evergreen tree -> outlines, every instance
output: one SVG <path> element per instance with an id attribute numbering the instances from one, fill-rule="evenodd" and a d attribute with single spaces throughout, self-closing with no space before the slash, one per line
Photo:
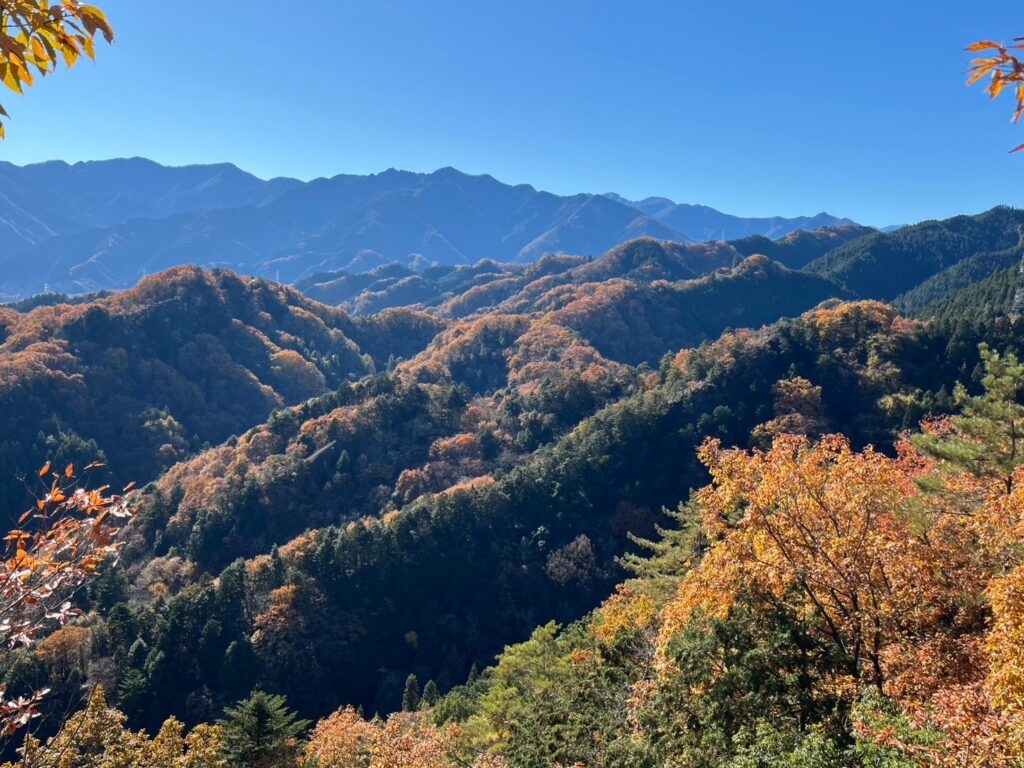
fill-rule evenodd
<path id="1" fill-rule="evenodd" d="M 142 669 L 149 654 L 149 649 L 147 644 L 141 636 L 136 638 L 129 649 L 127 659 L 129 666 L 135 669 Z"/>
<path id="2" fill-rule="evenodd" d="M 336 471 L 340 474 L 344 475 L 350 472 L 352 463 L 348 451 L 343 449 L 336 463 Z"/>
<path id="3" fill-rule="evenodd" d="M 962 384 L 957 385 L 953 396 L 961 414 L 949 418 L 948 427 L 928 431 L 913 438 L 914 444 L 924 453 L 946 464 L 955 471 L 966 471 L 979 478 L 998 482 L 1008 494 L 1012 491 L 1015 469 L 1024 463 L 1024 406 L 1017 401 L 1024 386 L 1024 367 L 1012 352 L 1001 356 L 983 343 L 979 348 L 984 368 L 982 382 L 984 393 L 978 396 L 971 396 Z"/>
<path id="4" fill-rule="evenodd" d="M 226 717 L 217 723 L 223 728 L 224 742 L 224 755 L 230 767 L 246 768 L 259 765 L 286 765 L 298 755 L 297 737 L 309 727 L 311 721 L 299 719 L 296 713 L 288 709 L 285 696 L 273 695 L 257 690 L 246 699 L 224 710 Z"/>
<path id="5" fill-rule="evenodd" d="M 664 581 L 670 586 L 675 584 L 678 578 L 686 574 L 700 558 L 707 546 L 706 536 L 699 522 L 700 515 L 695 503 L 680 504 L 675 510 L 663 509 L 663 514 L 673 522 L 671 527 L 656 526 L 657 539 L 648 539 L 627 533 L 631 541 L 644 551 L 627 553 L 619 559 L 621 565 L 636 576 L 653 581 Z"/>
<path id="6" fill-rule="evenodd" d="M 433 680 L 429 680 L 424 687 L 420 703 L 420 707 L 433 707 L 437 704 L 441 697 L 439 690 L 436 684 Z"/>
<path id="7" fill-rule="evenodd" d="M 151 698 L 151 693 L 148 680 L 144 673 L 135 668 L 131 668 L 125 674 L 117 690 L 117 694 L 119 705 L 124 711 L 131 713 L 133 720 L 140 721 L 144 717 Z"/>
<path id="8" fill-rule="evenodd" d="M 408 676 L 405 685 L 402 702 L 402 709 L 407 712 L 416 711 L 419 707 L 421 699 L 420 687 L 417 676 L 413 673 Z"/>

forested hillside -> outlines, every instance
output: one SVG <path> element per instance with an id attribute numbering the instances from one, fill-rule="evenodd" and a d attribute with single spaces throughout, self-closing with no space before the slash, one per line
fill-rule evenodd
<path id="1" fill-rule="evenodd" d="M 760 235 L 727 242 L 690 244 L 637 240 L 616 248 L 599 258 L 546 257 L 533 264 L 522 266 L 484 260 L 472 266 L 430 268 L 419 272 L 400 264 L 388 264 L 363 273 L 341 271 L 314 275 L 298 282 L 297 287 L 312 298 L 361 314 L 399 306 L 415 306 L 448 317 L 461 317 L 497 309 L 523 311 L 533 308 L 537 298 L 560 286 L 603 281 L 613 278 L 675 281 L 700 276 L 738 263 L 747 256 L 761 256 L 819 279 L 818 286 L 832 297 L 888 300 L 908 314 L 918 314 L 925 307 L 970 287 L 1019 262 L 1022 255 L 1021 237 L 1024 215 L 1018 210 L 1003 206 L 979 215 L 931 221 L 886 233 L 854 225 L 793 232 L 774 241 Z M 739 315 L 772 298 L 763 292 L 755 301 L 733 307 Z M 737 319 L 737 324 L 755 324 L 754 320 Z M 730 311 L 716 307 L 714 314 Z"/>
<path id="2" fill-rule="evenodd" d="M 780 441 L 843 433 L 855 452 L 872 444 L 888 462 L 903 431 L 958 408 L 957 382 L 978 393 L 983 385 L 979 343 L 1019 350 L 1021 326 L 944 311 L 928 322 L 905 319 L 891 306 L 865 300 L 815 271 L 787 268 L 859 243 L 865 235 L 851 228 L 794 235 L 783 240 L 689 245 L 637 239 L 596 258 L 548 257 L 525 267 L 488 262 L 409 275 L 396 265 L 363 275 L 327 275 L 301 288 L 364 314 L 322 304 L 292 288 L 223 271 L 181 267 L 146 279 L 130 291 L 69 302 L 53 295 L 0 310 L 0 350 L 8 361 L 0 411 L 8 426 L 4 472 L 29 474 L 49 459 L 56 466 L 105 458 L 117 479 L 143 482 L 118 561 L 106 563 L 79 601 L 84 614 L 37 645 L 7 655 L 0 671 L 12 696 L 46 686 L 39 736 L 53 735 L 64 712 L 84 706 L 83 691 L 100 690 L 76 722 L 125 717 L 125 726 L 155 733 L 171 715 L 188 726 L 214 723 L 235 702 L 318 719 L 345 705 L 385 716 L 403 708 L 417 713 L 369 723 L 348 709 L 319 724 L 304 748 L 313 755 L 328 738 L 357 738 L 370 749 L 392 737 L 410 738 L 403 751 L 427 750 L 431 767 L 477 759 L 481 765 L 663 765 L 670 755 L 704 755 L 708 766 L 743 757 L 744 750 L 813 749 L 846 756 L 858 735 L 848 727 L 859 699 L 836 689 L 849 661 L 792 611 L 766 620 L 761 602 L 694 629 L 707 643 L 670 651 L 683 674 L 658 665 L 654 678 L 640 670 L 670 653 L 657 639 L 678 632 L 671 593 L 718 535 L 709 528 L 698 534 L 699 505 L 674 514 L 716 467 L 705 441 L 763 451 Z M 788 681 L 802 653 L 810 654 L 813 677 L 765 689 L 757 656 L 778 657 Z M 705 689 L 707 655 L 737 652 L 737 678 Z M 576 662 L 594 652 L 593 677 L 578 678 Z M 759 707 L 778 714 L 771 731 L 757 728 Z M 412 307 L 399 306 L 408 280 L 418 280 Z M 9 505 L 21 504 L 26 487 L 12 482 Z M 813 724 L 813 739 L 786 723 Z"/>
<path id="3" fill-rule="evenodd" d="M 312 298 L 361 314 L 390 307 L 414 305 L 447 317 L 464 317 L 477 313 L 495 311 L 533 312 L 553 295 L 573 295 L 580 286 L 605 283 L 613 278 L 648 284 L 658 281 L 675 282 L 693 279 L 738 265 L 748 256 L 766 257 L 790 269 L 798 269 L 810 260 L 872 230 L 851 227 L 797 233 L 778 241 L 750 237 L 741 241 L 698 244 L 667 243 L 645 238 L 627 242 L 594 259 L 563 256 L 546 256 L 535 263 L 523 266 L 484 261 L 466 267 L 434 267 L 419 273 L 396 263 L 358 274 L 344 272 L 320 274 L 298 282 L 295 286 Z M 833 298 L 853 295 L 825 280 L 794 275 L 787 279 L 805 284 L 816 296 L 824 292 Z M 771 302 L 776 298 L 764 293 L 757 302 L 732 301 L 735 313 L 761 311 L 761 302 Z M 771 319 L 787 313 L 766 310 Z M 775 267 L 773 276 L 786 274 Z M 714 314 L 730 311 L 718 308 Z"/>
<path id="4" fill-rule="evenodd" d="M 1011 309 L 1020 274 L 1019 264 L 1015 266 L 997 271 L 988 277 L 961 290 L 952 293 L 923 307 L 918 314 L 923 317 L 950 318 L 971 318 L 977 320 L 996 321 L 1007 316 Z"/>
<path id="5" fill-rule="evenodd" d="M 227 273 L 183 267 L 146 279 L 129 292 L 78 304 L 56 303 L 26 310 L 0 309 L 0 473 L 7 479 L 2 494 L 7 507 L 18 508 L 26 501 L 13 479 L 46 461 L 89 463 L 92 459 L 107 458 L 122 477 L 145 482 L 207 444 L 216 444 L 266 419 L 276 409 L 302 401 L 385 367 L 390 356 L 410 357 L 424 347 L 441 326 L 435 319 L 404 311 L 357 319 L 306 299 L 292 289 Z"/>
<path id="6" fill-rule="evenodd" d="M 0 86 L 21 96 L 40 94 L 30 107 L 0 96 L 0 768 L 1024 768 L 1024 212 L 1004 156 L 1011 134 L 985 129 L 965 101 L 943 105 L 941 90 L 960 72 L 995 101 L 1010 94 L 1012 124 L 1024 121 L 1024 38 L 999 27 L 1004 7 L 789 8 L 785 4 L 113 3 L 0 0 Z M 230 154 L 266 176 L 230 164 L 167 166 L 142 158 L 35 162 L 141 153 L 187 161 Z M 735 206 L 744 216 L 642 193 L 655 188 Z M 442 164 L 534 177 L 559 194 Z M 801 211 L 846 208 L 883 228 Z M 578 191 L 619 181 L 631 197 Z M 952 44 L 962 32 L 990 27 L 994 38 Z M 362 172 L 313 177 L 342 164 Z"/>
<path id="7" fill-rule="evenodd" d="M 807 265 L 808 272 L 830 279 L 862 297 L 890 301 L 922 284 L 926 281 L 978 254 L 991 254 L 1017 248 L 1021 241 L 1020 227 L 1024 224 L 1024 211 L 1007 207 L 1000 207 L 976 216 L 960 216 L 941 221 L 931 221 L 904 228 L 892 233 L 875 233 L 841 246 Z M 948 280 L 952 289 L 964 287 L 966 275 Z M 928 291 L 925 301 L 938 298 L 939 288 Z M 973 279 L 979 279 L 984 275 L 976 274 Z M 921 306 L 920 301 L 914 301 L 914 306 Z"/>

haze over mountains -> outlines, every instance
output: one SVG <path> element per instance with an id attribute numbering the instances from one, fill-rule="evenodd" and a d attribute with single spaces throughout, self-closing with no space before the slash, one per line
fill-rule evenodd
<path id="1" fill-rule="evenodd" d="M 472 176 L 448 167 L 429 174 L 393 170 L 367 176 L 342 175 L 306 182 L 284 178 L 262 180 L 229 164 L 172 168 L 139 158 L 73 164 L 57 161 L 21 167 L 0 162 L 0 295 L 13 297 L 48 291 L 75 293 L 128 287 L 144 276 L 182 263 L 229 267 L 240 272 L 292 282 L 320 272 L 343 269 L 359 273 L 397 260 L 419 270 L 432 264 L 465 265 L 487 258 L 501 262 L 530 263 L 551 252 L 594 256 L 637 236 L 680 242 L 733 239 L 754 235 L 778 238 L 796 230 L 852 223 L 825 213 L 813 217 L 744 219 L 703 206 L 680 205 L 661 197 L 632 202 L 613 194 L 558 196 L 526 185 L 508 186 L 487 175 Z"/>

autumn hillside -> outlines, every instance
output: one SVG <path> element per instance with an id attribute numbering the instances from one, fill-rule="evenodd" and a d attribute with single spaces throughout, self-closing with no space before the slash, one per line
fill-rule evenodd
<path id="1" fill-rule="evenodd" d="M 461 317 L 505 305 L 521 311 L 530 301 L 556 287 L 596 283 L 615 278 L 644 282 L 689 280 L 736 264 L 747 256 L 764 255 L 794 270 L 846 243 L 875 231 L 865 227 L 846 226 L 796 232 L 774 241 L 759 235 L 735 241 L 694 244 L 663 242 L 648 238 L 631 240 L 595 258 L 548 255 L 531 264 L 520 265 L 484 260 L 470 266 L 435 266 L 419 272 L 396 262 L 360 273 L 342 271 L 314 275 L 299 281 L 296 286 L 310 297 L 360 314 L 395 306 L 419 305 L 450 317 Z"/>
<path id="2" fill-rule="evenodd" d="M 146 279 L 130 291 L 85 303 L 42 306 L 26 311 L 0 310 L 0 414 L 3 426 L 0 464 L 9 478 L 45 457 L 80 461 L 104 455 L 122 476 L 146 481 L 207 443 L 215 444 L 265 419 L 276 409 L 305 400 L 386 365 L 389 356 L 409 356 L 421 349 L 439 328 L 436 320 L 403 311 L 360 320 L 311 301 L 292 289 L 223 272 L 209 272 L 190 267 L 180 267 Z"/>
<path id="3" fill-rule="evenodd" d="M 768 448 L 779 435 L 845 434 L 855 450 L 871 444 L 888 457 L 899 435 L 928 416 L 956 411 L 955 384 L 982 389 L 981 341 L 1007 351 L 1022 348 L 1021 326 L 946 314 L 931 321 L 909 319 L 887 304 L 861 299 L 814 266 L 876 234 L 846 228 L 794 234 L 781 240 L 677 245 L 644 238 L 619 245 L 598 258 L 548 256 L 526 266 L 486 262 L 414 272 L 395 264 L 364 274 L 327 275 L 298 289 L 221 270 L 180 267 L 146 278 L 129 291 L 70 300 L 48 295 L 1 309 L 3 472 L 28 475 L 48 459 L 60 465 L 106 458 L 115 477 L 144 484 L 118 560 L 102 568 L 81 602 L 85 615 L 35 647 L 10 654 L 0 672 L 13 691 L 48 685 L 42 732 L 55 728 L 59 712 L 81 706 L 82 684 L 99 684 L 106 693 L 91 708 L 117 707 L 130 727 L 154 731 L 171 715 L 190 725 L 215 722 L 223 708 L 259 689 L 282 695 L 305 717 L 320 718 L 346 704 L 384 715 L 409 705 L 411 680 L 431 683 L 429 726 L 505 757 L 514 765 L 549 765 L 580 753 L 550 732 L 508 730 L 511 714 L 487 696 L 501 697 L 502 668 L 544 643 L 549 661 L 591 631 L 588 617 L 623 581 L 648 542 L 690 535 L 695 520 L 668 514 L 710 479 L 700 446 L 709 438 L 744 449 Z M 635 656 L 603 667 L 610 675 L 634 675 Z M 24 487 L 12 482 L 8 505 L 20 509 Z M 575 706 L 559 699 L 556 721 Z M 606 741 L 623 725 L 601 725 Z"/>
<path id="4" fill-rule="evenodd" d="M 568 621 L 588 611 L 622 574 L 615 558 L 630 548 L 629 534 L 654 535 L 664 506 L 673 506 L 706 478 L 695 449 L 710 434 L 729 444 L 762 444 L 778 431 L 845 431 L 858 444 L 885 444 L 931 410 L 951 407 L 945 383 L 975 370 L 979 340 L 1017 345 L 1017 335 L 964 326 L 928 326 L 904 320 L 884 305 L 861 303 L 822 308 L 758 331 L 737 331 L 692 350 L 666 355 L 658 370 L 645 377 L 599 356 L 549 324 L 532 330 L 524 317 L 500 316 L 444 331 L 441 340 L 388 375 L 377 375 L 305 402 L 172 469 L 150 490 L 129 538 L 130 558 L 105 578 L 93 604 L 91 664 L 110 670 L 113 701 L 131 712 L 134 724 L 153 726 L 170 713 L 203 720 L 256 684 L 284 694 L 306 713 L 321 714 L 346 701 L 385 712 L 399 706 L 403 683 L 410 672 L 447 690 L 502 648 L 550 619 Z M 537 341 L 544 353 L 531 359 L 531 335 L 555 332 Z M 548 356 L 557 347 L 565 349 L 563 361 Z"/>

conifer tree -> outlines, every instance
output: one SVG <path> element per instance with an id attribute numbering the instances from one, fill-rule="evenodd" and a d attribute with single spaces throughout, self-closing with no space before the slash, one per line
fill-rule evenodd
<path id="1" fill-rule="evenodd" d="M 414 674 L 410 674 L 407 679 L 405 684 L 405 688 L 403 693 L 402 706 L 403 711 L 409 712 L 416 711 L 419 707 L 421 699 L 420 689 L 417 676 Z"/>
<path id="2" fill-rule="evenodd" d="M 656 526 L 657 539 L 651 540 L 628 533 L 629 539 L 645 552 L 629 552 L 620 558 L 620 564 L 633 574 L 642 578 L 655 580 L 662 579 L 672 583 L 689 571 L 707 547 L 706 536 L 699 522 L 700 513 L 693 503 L 679 504 L 676 510 L 663 509 L 663 514 L 672 521 L 671 526 Z"/>
<path id="3" fill-rule="evenodd" d="M 230 767 L 247 768 L 259 765 L 285 765 L 297 755 L 299 749 L 297 739 L 310 726 L 310 721 L 299 719 L 296 713 L 288 709 L 285 697 L 256 690 L 246 699 L 224 710 L 226 717 L 218 722 L 223 731 L 224 755 Z"/>
<path id="4" fill-rule="evenodd" d="M 984 368 L 983 384 L 984 394 L 977 396 L 970 395 L 962 384 L 957 385 L 954 395 L 960 414 L 932 425 L 926 425 L 925 432 L 912 438 L 915 447 L 954 471 L 965 471 L 977 478 L 999 483 L 1008 495 L 1013 489 L 1015 469 L 1024 463 L 1024 407 L 1018 399 L 1024 387 L 1024 367 L 1013 353 L 1001 355 L 983 344 L 979 347 Z"/>
<path id="5" fill-rule="evenodd" d="M 432 707 L 437 704 L 441 697 L 439 690 L 434 680 L 429 680 L 424 687 L 420 703 L 420 707 Z"/>

